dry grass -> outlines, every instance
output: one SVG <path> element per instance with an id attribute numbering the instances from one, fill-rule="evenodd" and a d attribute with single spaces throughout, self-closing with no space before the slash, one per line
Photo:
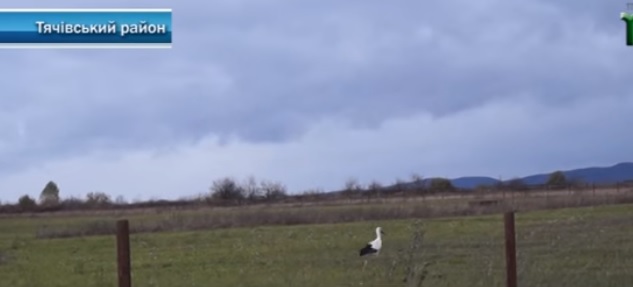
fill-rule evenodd
<path id="1" fill-rule="evenodd" d="M 303 205 L 269 205 L 181 210 L 159 210 L 131 213 L 101 213 L 98 217 L 92 216 L 83 218 L 76 214 L 80 220 L 72 220 L 65 224 L 39 226 L 36 234 L 36 238 L 59 238 L 114 234 L 115 230 L 113 220 L 125 215 L 131 220 L 131 233 L 145 233 L 152 232 L 198 230 L 279 225 L 328 224 L 347 222 L 352 222 L 401 219 L 494 214 L 510 210 L 524 211 L 615 204 L 633 203 L 633 192 L 603 193 L 562 191 L 545 193 L 476 194 L 465 197 L 449 197 L 426 199 L 413 198 L 408 200 L 379 200 L 371 202 L 347 202 L 347 205 L 336 204 L 324 205 L 313 204 Z"/>

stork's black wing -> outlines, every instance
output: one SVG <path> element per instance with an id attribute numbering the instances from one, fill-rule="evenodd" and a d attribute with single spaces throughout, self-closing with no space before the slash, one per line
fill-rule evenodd
<path id="1" fill-rule="evenodd" d="M 366 246 L 361 249 L 360 250 L 360 256 L 362 256 L 375 253 L 378 251 L 376 249 L 372 248 L 371 244 L 367 244 Z"/>

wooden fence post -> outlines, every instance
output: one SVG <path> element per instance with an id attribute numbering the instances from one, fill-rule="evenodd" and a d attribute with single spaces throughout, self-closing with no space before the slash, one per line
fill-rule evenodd
<path id="1" fill-rule="evenodd" d="M 117 232 L 116 236 L 117 246 L 118 277 L 118 287 L 131 287 L 131 266 L 130 253 L 129 230 L 129 223 L 127 219 L 117 221 Z"/>
<path id="2" fill-rule="evenodd" d="M 517 287 L 517 275 L 516 252 L 516 245 L 514 213 L 515 212 L 511 211 L 504 214 L 505 238 L 506 260 L 506 271 L 507 287 Z"/>

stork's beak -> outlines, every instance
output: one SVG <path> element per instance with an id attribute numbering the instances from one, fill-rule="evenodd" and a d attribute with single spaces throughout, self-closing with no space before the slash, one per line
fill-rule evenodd
<path id="1" fill-rule="evenodd" d="M 385 235 L 385 232 L 381 230 L 381 234 Z"/>

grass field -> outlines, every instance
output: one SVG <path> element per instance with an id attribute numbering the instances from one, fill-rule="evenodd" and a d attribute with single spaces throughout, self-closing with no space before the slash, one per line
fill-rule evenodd
<path id="1" fill-rule="evenodd" d="M 419 286 L 415 282 L 424 276 L 423 286 L 504 286 L 504 271 L 503 224 L 501 214 L 492 215 L 414 220 L 369 220 L 351 223 L 216 229 L 212 230 L 144 233 L 131 234 L 133 286 L 406 286 Z M 518 277 L 522 286 L 569 286 L 580 287 L 611 286 L 631 286 L 633 278 L 633 205 L 610 205 L 604 206 L 517 213 Z M 113 235 L 46 239 L 39 239 L 35 236 L 44 225 L 51 230 L 89 222 L 95 218 L 75 216 L 70 217 L 0 218 L 0 286 L 14 287 L 95 286 L 116 286 L 115 239 Z M 368 261 L 366 269 L 362 270 L 363 262 L 357 250 L 374 237 L 374 228 L 379 225 L 386 232 L 382 254 Z M 164 214 L 128 215 L 132 226 Z"/>

